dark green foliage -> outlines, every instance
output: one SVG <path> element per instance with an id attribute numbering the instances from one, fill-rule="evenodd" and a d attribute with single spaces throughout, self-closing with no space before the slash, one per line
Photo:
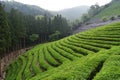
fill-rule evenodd
<path id="1" fill-rule="evenodd" d="M 61 38 L 69 35 L 70 33 L 71 35 L 71 28 L 68 23 L 67 20 L 60 15 L 56 15 L 58 16 L 55 16 L 52 22 L 52 26 L 55 26 L 51 29 L 54 31 L 59 31 L 61 35 L 60 36 Z"/>
<path id="2" fill-rule="evenodd" d="M 102 19 L 103 22 L 106 22 L 107 20 L 106 16 L 105 18 L 104 16 Z"/>
<path id="3" fill-rule="evenodd" d="M 8 22 L 6 14 L 4 10 L 4 8 L 0 3 L 0 52 L 2 53 L 6 51 L 6 47 L 7 48 L 11 46 L 11 38 L 10 25 L 9 27 Z M 1 53 L 0 55 L 2 55 Z"/>
<path id="4" fill-rule="evenodd" d="M 52 41 L 59 39 L 60 33 L 59 31 L 55 31 L 55 33 L 54 33 L 49 36 L 49 40 Z"/>
<path id="5" fill-rule="evenodd" d="M 30 35 L 30 39 L 32 43 L 33 42 L 38 39 L 39 35 L 37 34 L 34 34 Z"/>
<path id="6" fill-rule="evenodd" d="M 111 20 L 115 20 L 115 17 L 113 16 L 109 19 Z"/>
<path id="7" fill-rule="evenodd" d="M 116 16 L 119 18 L 120 18 L 120 15 Z"/>
<path id="8" fill-rule="evenodd" d="M 26 28 L 24 20 L 25 20 L 24 15 L 20 12 L 18 10 L 12 9 L 9 15 L 9 22 L 11 29 L 12 37 L 12 41 L 17 43 L 18 45 L 19 43 L 19 41 L 24 38 L 26 37 Z"/>
<path id="9" fill-rule="evenodd" d="M 71 34 L 71 28 L 68 24 L 67 20 L 60 15 L 59 15 L 56 16 L 52 19 L 45 14 L 43 17 L 39 18 L 35 18 L 35 16 L 27 15 L 17 10 L 12 8 L 9 13 L 5 12 L 3 7 L 0 4 L 0 31 L 0 38 L 1 36 L 0 43 L 0 50 L 1 52 L 5 51 L 4 52 L 8 50 L 8 52 L 11 51 L 17 50 L 23 48 L 25 48 L 25 46 L 29 46 L 33 45 L 34 42 L 36 44 L 46 42 L 50 40 L 50 41 L 59 39 L 67 36 Z"/>

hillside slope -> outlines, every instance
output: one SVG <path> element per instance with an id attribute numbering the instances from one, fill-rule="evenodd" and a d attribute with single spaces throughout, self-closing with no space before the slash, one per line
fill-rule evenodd
<path id="1" fill-rule="evenodd" d="M 115 19 L 117 20 L 111 20 L 104 22 L 98 22 L 85 25 L 87 24 L 84 24 L 82 25 L 75 30 L 73 31 L 73 35 L 74 34 L 88 30 L 94 28 L 99 27 L 110 24 L 116 22 L 120 22 L 120 19 Z"/>
<path id="2" fill-rule="evenodd" d="M 107 7 L 95 16 L 94 18 L 96 18 L 109 17 L 119 15 L 120 15 L 120 0 L 113 0 L 110 4 L 109 2 L 109 6 Z"/>
<path id="3" fill-rule="evenodd" d="M 5 4 L 5 9 L 7 12 L 11 12 L 10 11 L 12 8 L 17 9 L 23 13 L 26 14 L 35 16 L 38 15 L 45 15 L 45 14 L 49 16 L 53 16 L 52 15 L 50 12 L 39 7 L 38 6 L 30 5 L 25 4 L 13 1 L 0 1 L 0 4 L 1 2 L 4 6 Z"/>
<path id="4" fill-rule="evenodd" d="M 93 29 L 80 33 L 67 37 L 57 41 L 44 44 L 38 45 L 24 54 L 22 55 L 16 60 L 9 65 L 6 70 L 6 80 L 119 80 L 120 78 L 120 68 L 119 70 L 120 64 L 120 46 L 120 22 L 116 23 L 115 23 L 108 25 Z"/>
<path id="5" fill-rule="evenodd" d="M 83 57 L 79 59 L 72 62 L 67 63 L 63 65 L 56 69 L 52 70 L 49 71 L 41 75 L 39 74 L 36 76 L 30 79 L 31 80 L 39 80 L 37 79 L 44 80 L 119 80 L 120 78 L 120 68 L 119 70 L 120 64 L 120 46 L 116 47 L 114 47 L 108 51 L 109 50 L 103 50 L 94 55 L 89 55 L 85 57 Z"/>
<path id="6" fill-rule="evenodd" d="M 72 20 L 79 19 L 82 15 L 88 11 L 89 7 L 90 6 L 77 6 L 79 7 L 75 7 L 67 9 L 62 10 L 58 12 L 60 14 L 68 19 Z"/>

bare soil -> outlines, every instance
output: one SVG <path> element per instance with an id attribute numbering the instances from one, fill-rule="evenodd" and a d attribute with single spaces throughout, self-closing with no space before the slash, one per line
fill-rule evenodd
<path id="1" fill-rule="evenodd" d="M 74 31 L 73 30 L 73 34 L 74 34 L 88 30 L 92 28 L 94 28 L 102 26 L 116 22 L 120 22 L 120 19 L 117 19 L 112 21 L 110 20 L 111 21 L 102 22 L 98 22 L 86 25 L 87 24 L 84 24 Z"/>
<path id="2" fill-rule="evenodd" d="M 13 61 L 17 58 L 24 53 L 25 53 L 28 48 L 23 49 L 19 50 L 18 50 L 10 53 L 4 57 L 0 60 L 1 61 L 0 64 L 0 80 L 5 80 L 6 71 L 6 67 Z"/>

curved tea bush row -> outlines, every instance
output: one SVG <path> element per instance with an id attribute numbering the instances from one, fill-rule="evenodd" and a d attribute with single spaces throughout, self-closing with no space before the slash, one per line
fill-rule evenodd
<path id="1" fill-rule="evenodd" d="M 94 80 L 112 80 L 110 79 L 119 80 L 120 78 L 120 55 L 113 55 L 109 57 L 105 62 L 103 67 L 99 73 L 94 77 Z"/>
<path id="2" fill-rule="evenodd" d="M 107 76 L 112 75 L 112 70 L 109 74 L 103 74 L 105 70 L 106 73 L 109 69 L 109 66 L 106 65 L 112 65 L 112 61 L 110 63 L 109 60 L 110 60 L 117 61 L 115 62 L 119 63 L 119 58 L 117 58 L 116 54 L 119 55 L 115 52 L 115 48 L 116 48 L 116 52 L 117 50 L 119 54 L 119 50 L 118 50 L 120 47 L 111 48 L 114 46 L 119 46 L 120 44 L 120 23 L 116 23 L 109 25 L 93 29 L 80 33 L 67 37 L 57 41 L 52 42 L 39 45 L 38 45 L 24 54 L 25 55 L 21 55 L 17 60 L 12 62 L 7 68 L 6 73 L 6 80 L 93 80 L 91 79 L 98 80 L 104 80 L 111 79 L 106 77 L 101 77 L 105 75 Z M 113 64 L 113 67 L 117 68 L 119 65 L 117 66 Z M 117 74 L 118 76 L 119 71 L 114 74 L 113 75 Z M 111 54 L 114 54 L 113 57 L 109 57 L 113 55 Z M 117 76 L 115 77 L 118 77 L 114 79 L 116 79 L 119 77 Z M 112 68 L 111 66 L 110 70 Z M 112 76 L 110 77 L 113 78 Z M 115 58 L 116 56 L 116 60 Z"/>
<path id="3" fill-rule="evenodd" d="M 60 65 L 60 63 L 56 60 L 55 60 L 53 56 L 52 58 L 52 55 L 48 52 L 47 47 L 44 47 L 44 55 L 47 62 L 52 65 L 56 67 Z"/>
<path id="4" fill-rule="evenodd" d="M 120 78 L 119 67 L 120 67 L 119 63 L 120 65 L 120 55 L 119 57 L 120 53 L 120 46 L 116 46 L 118 47 L 113 47 L 112 49 L 108 50 L 102 50 L 96 54 L 89 55 L 85 57 L 83 57 L 79 59 L 72 62 L 69 62 L 55 69 L 48 71 L 47 72 L 42 74 L 43 75 L 39 75 L 39 74 L 29 80 L 119 80 Z"/>

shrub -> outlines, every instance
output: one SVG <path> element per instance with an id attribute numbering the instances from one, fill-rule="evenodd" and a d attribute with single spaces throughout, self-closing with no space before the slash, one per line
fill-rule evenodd
<path id="1" fill-rule="evenodd" d="M 113 16 L 109 18 L 111 19 L 109 20 L 115 20 L 115 17 Z"/>
<path id="2" fill-rule="evenodd" d="M 103 22 L 106 22 L 107 20 L 106 16 L 105 18 L 104 16 L 102 19 Z"/>
<path id="3" fill-rule="evenodd" d="M 59 37 L 61 33 L 58 31 L 56 31 L 56 32 L 52 34 L 49 36 L 49 40 L 52 41 L 59 39 Z"/>
<path id="4" fill-rule="evenodd" d="M 38 39 L 39 35 L 37 34 L 33 34 L 29 36 L 29 38 L 31 41 L 32 42 L 36 41 Z"/>
<path id="5" fill-rule="evenodd" d="M 119 18 L 120 18 L 120 15 L 116 16 Z"/>

